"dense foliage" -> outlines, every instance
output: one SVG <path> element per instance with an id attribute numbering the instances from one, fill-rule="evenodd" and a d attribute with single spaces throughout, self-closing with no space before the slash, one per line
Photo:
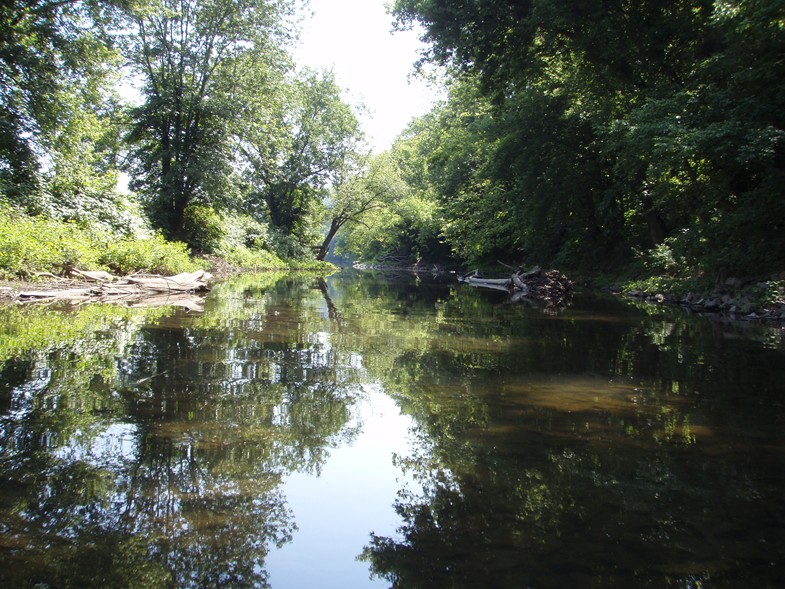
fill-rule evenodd
<path id="1" fill-rule="evenodd" d="M 0 278 L 27 277 L 43 272 L 65 273 L 72 268 L 83 269 L 105 269 L 122 275 L 137 271 L 170 274 L 196 270 L 198 266 L 190 257 L 186 245 L 181 242 L 168 242 L 158 234 L 145 237 L 119 239 L 107 231 L 82 227 L 73 222 L 66 223 L 41 216 L 30 217 L 0 206 Z"/>
<path id="2" fill-rule="evenodd" d="M 457 257 L 477 264 L 501 259 L 612 269 L 639 259 L 658 272 L 761 273 L 785 268 L 785 59 L 785 4 L 771 0 L 662 2 L 482 0 L 450 3 L 434 0 L 397 0 L 393 9 L 399 27 L 421 24 L 429 47 L 423 59 L 447 67 L 453 81 L 448 99 L 410 128 L 393 151 L 414 150 L 425 163 L 424 173 L 408 179 L 412 187 L 427 196 L 441 221 L 440 236 Z"/>
<path id="3" fill-rule="evenodd" d="M 13 0 L 0 6 L 0 204 L 3 208 L 3 238 L 7 243 L 2 270 L 7 276 L 62 270 L 69 266 L 113 266 L 124 271 L 135 257 L 146 271 L 156 264 L 144 259 L 150 244 L 163 244 L 181 252 L 217 254 L 240 266 L 255 268 L 311 267 L 329 185 L 341 182 L 363 156 L 363 141 L 355 109 L 345 102 L 331 72 L 296 69 L 290 54 L 302 6 L 295 0 L 29 0 Z M 105 252 L 92 251 L 96 234 L 107 243 L 130 245 L 121 263 L 108 263 Z M 36 251 L 27 228 L 59 236 Z M 57 240 L 69 243 L 82 239 L 77 251 L 58 251 Z M 168 240 L 187 243 L 188 249 L 153 236 L 152 229 Z M 121 190 L 123 173 L 127 174 L 131 193 Z M 136 90 L 129 94 L 119 90 L 131 86 Z"/>
<path id="4" fill-rule="evenodd" d="M 780 0 L 636 2 L 617 0 L 481 0 L 447 3 L 440 0 L 396 0 L 391 9 L 398 28 L 420 25 L 427 45 L 422 62 L 439 67 L 449 81 L 447 98 L 409 125 L 387 153 L 367 156 L 355 109 L 345 102 L 331 72 L 296 69 L 291 53 L 301 7 L 297 0 L 11 0 L 0 7 L 0 199 L 16 212 L 105 231 L 119 240 L 149 236 L 151 229 L 188 244 L 190 252 L 213 253 L 261 267 L 325 258 L 331 250 L 368 260 L 542 263 L 604 271 L 631 268 L 679 277 L 774 273 L 785 268 L 785 9 Z M 119 78 L 136 85 L 140 95 L 135 105 L 125 104 L 115 91 Z M 131 194 L 117 190 L 121 171 L 129 174 Z"/>

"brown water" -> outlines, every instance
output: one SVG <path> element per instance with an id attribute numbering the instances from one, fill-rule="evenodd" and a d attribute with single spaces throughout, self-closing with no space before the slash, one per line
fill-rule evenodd
<path id="1" fill-rule="evenodd" d="M 580 295 L 570 309 L 555 316 L 507 303 L 497 295 L 461 287 L 449 280 L 342 273 L 323 279 L 268 274 L 224 282 L 209 295 L 204 313 L 159 309 L 0 307 L 0 587 L 501 587 L 779 587 L 785 576 L 785 352 L 782 329 L 723 324 L 662 309 L 649 313 L 616 299 Z"/>

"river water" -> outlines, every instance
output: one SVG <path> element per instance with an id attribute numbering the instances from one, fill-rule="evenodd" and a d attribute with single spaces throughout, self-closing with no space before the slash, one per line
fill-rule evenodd
<path id="1" fill-rule="evenodd" d="M 501 295 L 460 286 L 448 277 L 385 276 L 344 271 L 326 278 L 272 274 L 238 277 L 215 286 L 201 313 L 168 308 L 132 309 L 94 305 L 75 308 L 0 306 L 0 587 L 195 587 L 352 588 L 775 587 L 785 578 L 785 347 L 782 329 L 708 320 L 665 309 L 644 310 L 617 299 L 578 293 L 571 307 L 556 314 L 507 303 Z"/>

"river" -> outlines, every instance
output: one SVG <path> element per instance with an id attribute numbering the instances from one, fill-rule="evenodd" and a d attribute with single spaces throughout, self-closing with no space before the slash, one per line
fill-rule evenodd
<path id="1" fill-rule="evenodd" d="M 775 587 L 785 576 L 785 349 L 783 329 L 688 316 L 681 310 L 641 308 L 616 298 L 578 292 L 571 307 L 556 314 L 505 302 L 503 295 L 457 284 L 451 277 L 396 276 L 344 271 L 326 278 L 271 273 L 237 277 L 216 285 L 201 312 L 161 308 L 0 306 L 0 587 L 205 587 L 340 588 Z"/>

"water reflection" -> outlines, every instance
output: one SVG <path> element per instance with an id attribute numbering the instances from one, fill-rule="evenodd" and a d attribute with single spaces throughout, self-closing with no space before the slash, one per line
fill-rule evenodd
<path id="1" fill-rule="evenodd" d="M 21 586 L 264 587 L 302 582 L 293 570 L 306 562 L 324 587 L 365 586 L 336 562 L 359 554 L 380 583 L 396 587 L 696 587 L 773 586 L 785 573 L 784 431 L 785 366 L 781 333 L 760 328 L 727 326 L 664 311 L 649 314 L 616 300 L 579 296 L 571 309 L 552 317 L 451 282 L 343 273 L 325 279 L 266 274 L 227 281 L 210 294 L 202 314 L 166 309 L 144 311 L 92 306 L 76 310 L 0 307 L 0 585 Z M 393 399 L 397 410 L 363 419 L 369 397 Z M 381 512 L 394 503 L 396 522 Z M 384 483 L 370 484 L 384 470 Z"/>
<path id="2" fill-rule="evenodd" d="M 421 483 L 398 499 L 396 507 L 404 522 L 397 536 L 374 536 L 363 557 L 395 587 L 550 587 L 773 586 L 783 573 L 785 504 L 783 500 L 783 401 L 785 366 L 781 353 L 727 335 L 726 327 L 681 316 L 638 316 L 614 302 L 586 300 L 556 320 L 503 307 L 485 308 L 474 292 L 457 293 L 442 304 L 439 336 L 416 340 L 388 364 L 386 382 L 389 391 L 419 423 L 418 452 L 399 463 Z M 604 306 L 611 308 L 610 315 L 595 313 Z M 471 321 L 480 308 L 481 322 Z"/>
<path id="3" fill-rule="evenodd" d="M 143 321 L 126 309 L 123 321 L 104 321 L 90 330 L 78 311 L 58 313 L 35 308 L 8 308 L 7 334 L 19 350 L 41 324 L 62 338 L 40 348 L 36 342 L 16 357 L 9 352 L 2 369 L 4 409 L 0 434 L 2 535 L 0 579 L 13 586 L 87 586 L 268 586 L 263 560 L 270 548 L 290 541 L 296 524 L 280 488 L 282 474 L 295 471 L 318 475 L 330 448 L 353 439 L 357 428 L 347 427 L 358 392 L 358 362 L 331 347 L 316 313 L 308 312 L 310 289 L 308 281 L 287 281 L 268 295 L 279 276 L 268 276 L 266 285 L 257 278 L 223 285 L 208 302 L 209 310 L 200 316 L 169 310 Z M 66 329 L 69 322 L 86 324 L 77 334 Z M 30 331 L 13 326 L 31 325 Z"/>

